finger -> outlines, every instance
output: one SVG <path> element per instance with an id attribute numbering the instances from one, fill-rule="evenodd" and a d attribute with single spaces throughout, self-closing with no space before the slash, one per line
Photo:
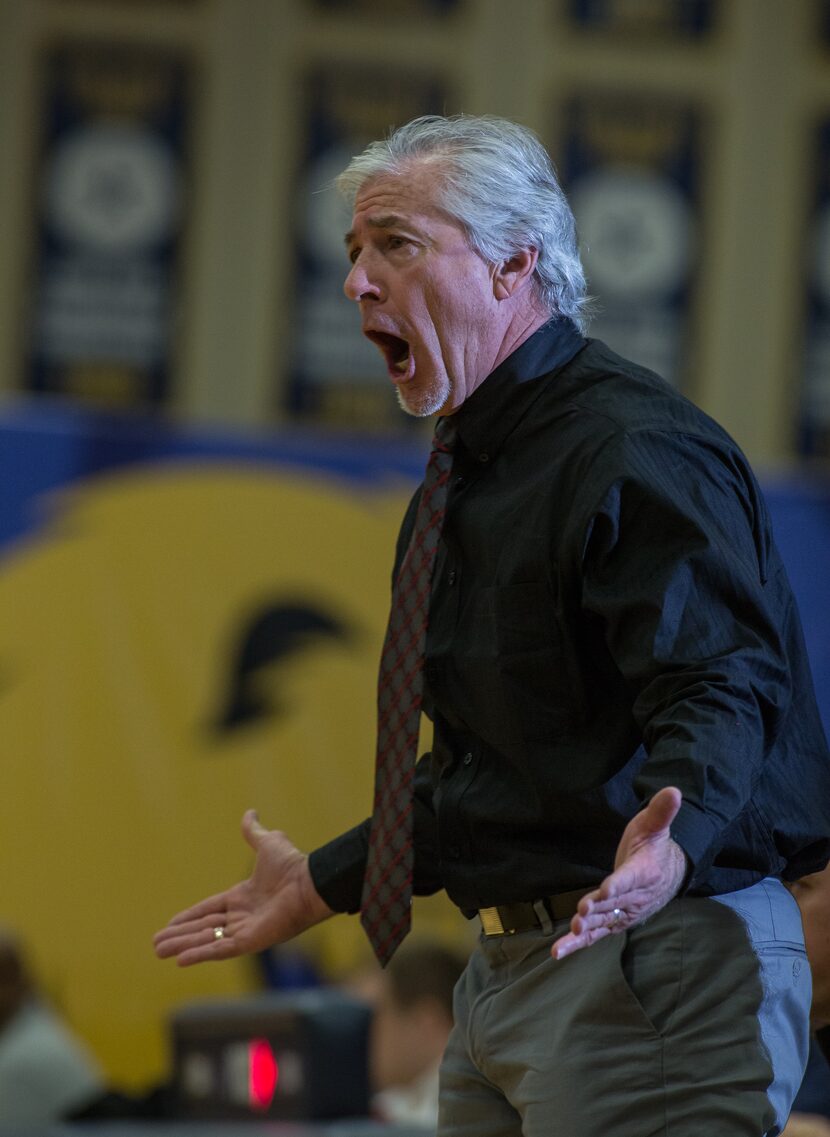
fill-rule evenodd
<path id="1" fill-rule="evenodd" d="M 636 879 L 636 874 L 621 874 L 617 872 L 608 877 L 599 888 L 582 898 L 577 907 L 577 914 L 586 917 L 600 913 L 606 913 L 617 907 L 635 906 L 648 898 L 649 894 L 646 885 L 640 885 Z"/>
<path id="2" fill-rule="evenodd" d="M 583 896 L 579 901 L 577 907 L 577 913 L 586 916 L 590 914 L 594 907 L 601 900 L 601 892 L 599 887 Z"/>
<path id="3" fill-rule="evenodd" d="M 611 929 L 607 927 L 599 927 L 577 934 L 569 933 L 555 941 L 551 948 L 551 954 L 554 959 L 560 960 L 573 953 L 586 947 L 611 934 Z"/>
<path id="4" fill-rule="evenodd" d="M 223 892 L 207 898 L 175 915 L 168 923 L 167 928 L 216 913 L 224 913 L 227 908 L 227 894 Z"/>
<path id="5" fill-rule="evenodd" d="M 588 914 L 577 913 L 572 919 L 570 925 L 570 933 L 579 936 L 603 928 L 613 932 L 621 931 L 633 924 L 638 919 L 638 910 L 636 906 L 627 907 L 621 900 L 619 903 L 609 902 L 608 906 L 596 907 Z"/>
<path id="6" fill-rule="evenodd" d="M 218 938 L 211 931 L 208 938 L 202 937 L 202 942 L 185 947 L 176 954 L 176 961 L 178 966 L 185 967 L 204 962 L 217 962 L 229 959 L 239 955 L 242 951 L 235 945 L 232 934 L 225 931 L 222 937 Z"/>
<path id="7" fill-rule="evenodd" d="M 662 789 L 652 798 L 640 815 L 641 821 L 645 823 L 647 829 L 656 835 L 662 831 L 668 829 L 678 812 L 682 803 L 682 794 L 678 788 L 670 786 Z"/>
<path id="8" fill-rule="evenodd" d="M 204 917 L 184 922 L 172 923 L 154 935 L 153 943 L 157 946 L 174 941 L 200 935 L 207 930 L 219 926 L 224 927 L 226 922 L 226 913 L 214 910 Z"/>
<path id="9" fill-rule="evenodd" d="M 224 923 L 225 917 L 216 914 L 211 920 L 177 927 L 168 931 L 166 935 L 157 937 L 155 944 L 156 954 L 161 958 L 169 958 L 173 956 L 180 956 L 185 952 L 195 949 L 221 945 L 225 941 L 233 940 L 232 929 Z"/>
<path id="10" fill-rule="evenodd" d="M 242 821 L 242 829 L 243 837 L 255 852 L 259 850 L 262 838 L 267 835 L 268 830 L 263 827 L 259 821 L 257 812 L 251 808 L 244 815 Z"/>

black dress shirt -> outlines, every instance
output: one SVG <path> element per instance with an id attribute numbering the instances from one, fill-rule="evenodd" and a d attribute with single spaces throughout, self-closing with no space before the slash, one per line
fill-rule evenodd
<path id="1" fill-rule="evenodd" d="M 820 869 L 830 855 L 830 760 L 815 701 L 799 620 L 759 488 L 742 452 L 720 427 L 656 375 L 615 355 L 602 342 L 583 339 L 568 320 L 544 326 L 497 368 L 454 414 L 459 436 L 429 615 L 423 707 L 434 723 L 434 745 L 416 771 L 415 893 L 445 890 L 464 911 L 598 884 L 610 870 L 625 823 L 663 785 L 679 786 L 685 800 L 671 830 L 692 865 L 686 884 L 691 894 L 710 895 L 746 887 L 766 874 L 793 878 Z M 366 822 L 312 853 L 309 866 L 317 889 L 332 909 L 354 911 L 359 907 L 368 831 Z M 418 493 L 404 517 L 397 550 L 396 569 L 411 534 Z"/>

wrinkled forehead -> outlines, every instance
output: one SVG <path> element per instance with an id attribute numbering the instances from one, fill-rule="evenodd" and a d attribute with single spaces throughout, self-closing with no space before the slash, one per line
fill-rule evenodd
<path id="1" fill-rule="evenodd" d="M 353 211 L 355 215 L 372 210 L 391 212 L 416 209 L 419 205 L 428 208 L 436 191 L 431 179 L 425 177 L 424 172 L 415 169 L 394 173 L 379 173 L 368 178 L 361 184 L 356 193 L 353 205 Z"/>
<path id="2" fill-rule="evenodd" d="M 444 192 L 445 184 L 439 161 L 420 161 L 407 164 L 399 172 L 383 172 L 371 176 L 362 183 L 354 197 L 353 214 L 354 219 L 383 214 L 430 218 L 457 225 L 457 220 L 449 214 L 444 205 Z"/>

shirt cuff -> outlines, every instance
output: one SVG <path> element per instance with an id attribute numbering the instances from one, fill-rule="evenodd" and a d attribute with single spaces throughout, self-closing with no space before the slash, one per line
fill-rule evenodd
<path id="1" fill-rule="evenodd" d="M 312 852 L 309 856 L 308 865 L 314 887 L 328 906 L 336 912 L 345 912 L 353 914 L 359 911 L 366 863 L 371 818 Z"/>
<path id="2" fill-rule="evenodd" d="M 720 827 L 697 807 L 684 800 L 681 804 L 680 809 L 670 828 L 672 838 L 680 847 L 686 856 L 689 865 L 680 894 L 686 892 L 694 883 L 697 867 L 705 858 L 707 852 L 720 832 Z"/>

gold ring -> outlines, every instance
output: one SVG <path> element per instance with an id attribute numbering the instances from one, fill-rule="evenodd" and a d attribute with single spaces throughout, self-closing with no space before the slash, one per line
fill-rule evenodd
<path id="1" fill-rule="evenodd" d="M 218 926 L 213 928 L 213 935 L 215 940 L 222 940 L 225 936 L 225 931 L 224 927 Z"/>

